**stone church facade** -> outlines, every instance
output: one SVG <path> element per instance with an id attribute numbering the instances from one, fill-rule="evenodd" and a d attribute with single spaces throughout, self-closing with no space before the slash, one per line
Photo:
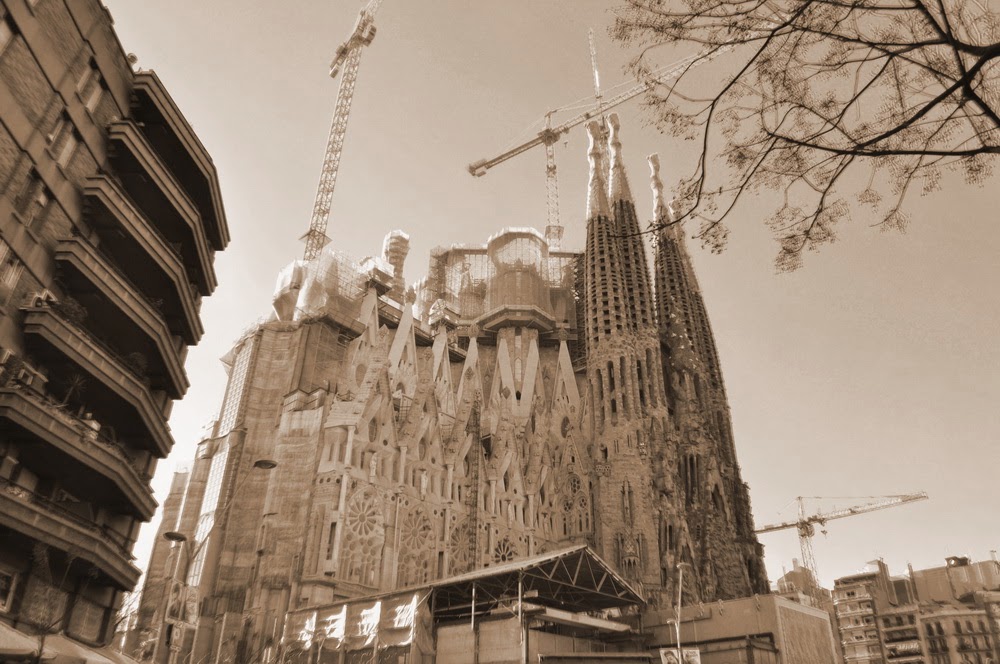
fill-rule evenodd
<path id="1" fill-rule="evenodd" d="M 435 250 L 427 276 L 408 290 L 401 279 L 409 239 L 397 230 L 386 237 L 382 257 L 359 263 L 328 249 L 317 261 L 292 263 L 279 277 L 272 318 L 253 326 L 226 357 L 230 378 L 223 405 L 189 472 L 176 477 L 161 530 L 185 533 L 183 546 L 158 539 L 143 601 L 148 622 L 152 621 L 168 577 L 178 575 L 198 590 L 198 607 L 180 638 L 197 658 L 278 636 L 287 610 L 416 584 L 586 541 L 656 606 L 676 598 L 677 565 L 686 562 L 683 593 L 687 601 L 726 599 L 768 592 L 761 550 L 753 531 L 748 491 L 740 476 L 715 342 L 679 226 L 667 226 L 655 239 L 653 271 L 649 269 L 640 223 L 622 161 L 617 118 L 590 127 L 592 140 L 586 247 L 582 253 L 560 250 L 561 227 L 504 229 L 483 245 Z M 653 157 L 654 219 L 670 221 Z M 252 467 L 262 457 L 278 462 L 269 473 Z"/>

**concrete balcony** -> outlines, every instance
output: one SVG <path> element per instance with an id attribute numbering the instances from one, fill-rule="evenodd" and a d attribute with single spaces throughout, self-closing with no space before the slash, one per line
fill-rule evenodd
<path id="1" fill-rule="evenodd" d="M 876 629 L 876 625 L 874 623 L 870 623 L 866 624 L 862 623 L 857 625 L 851 624 L 840 624 L 839 629 L 843 631 L 846 630 L 862 630 L 866 629 L 871 630 Z"/>
<path id="2" fill-rule="evenodd" d="M 168 240 L 179 246 L 186 273 L 202 295 L 211 295 L 217 284 L 212 262 L 213 256 L 207 240 L 199 211 L 134 122 L 123 120 L 108 124 L 110 153 L 116 175 L 121 179 L 130 197 Z"/>
<path id="3" fill-rule="evenodd" d="M 123 590 L 133 590 L 142 572 L 132 564 L 133 557 L 127 547 L 99 525 L 40 495 L 0 477 L 0 524 L 29 538 L 67 552 L 91 563 L 116 586 Z"/>
<path id="4" fill-rule="evenodd" d="M 833 600 L 835 604 L 838 604 L 846 602 L 855 602 L 861 600 L 873 599 L 871 595 L 868 591 L 862 590 L 855 590 L 853 596 L 849 596 L 845 593 L 849 591 L 839 590 L 833 590 Z"/>
<path id="5" fill-rule="evenodd" d="M 217 251 L 224 250 L 230 239 L 216 170 L 211 157 L 157 76 L 154 71 L 142 71 L 134 76 L 131 115 L 138 123 L 149 142 L 167 165 L 198 209 L 211 245 Z"/>
<path id="6" fill-rule="evenodd" d="M 914 662 L 923 662 L 923 656 L 919 642 L 914 642 L 911 647 L 904 649 L 889 647 L 886 659 L 890 662 L 899 662 L 904 664 L 908 664 Z"/>
<path id="7" fill-rule="evenodd" d="M 173 339 L 163 318 L 152 303 L 106 258 L 92 245 L 79 236 L 58 242 L 54 256 L 61 272 L 69 278 L 63 280 L 70 295 L 87 308 L 89 325 L 98 325 L 108 333 L 104 336 L 115 338 L 117 350 L 122 354 L 137 353 L 149 360 L 146 373 L 153 387 L 166 392 L 174 399 L 182 398 L 189 385 L 180 354 L 180 342 Z"/>
<path id="8" fill-rule="evenodd" d="M 58 377 L 67 378 L 82 372 L 85 384 L 80 396 L 98 421 L 113 427 L 118 439 L 135 448 L 147 449 L 160 458 L 166 457 L 173 444 L 163 413 L 163 404 L 157 404 L 142 377 L 137 374 L 109 348 L 52 306 L 39 302 L 39 306 L 23 308 L 25 344 L 32 357 L 49 370 L 50 383 Z"/>
<path id="9" fill-rule="evenodd" d="M 181 257 L 138 209 L 117 182 L 106 176 L 98 176 L 85 179 L 83 192 L 87 202 L 87 220 L 97 231 L 100 237 L 102 251 L 110 255 L 121 271 L 150 299 L 162 300 L 164 317 L 171 333 L 179 335 L 189 344 L 196 344 L 203 333 L 198 311 L 198 300 L 184 270 Z"/>
<path id="10" fill-rule="evenodd" d="M 126 453 L 122 448 L 96 427 L 96 421 L 86 421 L 71 414 L 64 406 L 27 387 L 11 385 L 0 389 L 0 421 L 5 431 L 5 440 L 18 444 L 21 461 L 41 476 L 57 478 L 73 495 L 85 495 L 122 513 L 130 513 L 144 520 L 151 519 L 157 506 L 144 472 Z"/>

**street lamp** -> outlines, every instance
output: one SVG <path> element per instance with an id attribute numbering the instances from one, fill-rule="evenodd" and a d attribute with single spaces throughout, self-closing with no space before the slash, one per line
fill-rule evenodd
<path id="1" fill-rule="evenodd" d="M 179 554 L 174 562 L 173 569 L 163 599 L 161 617 L 157 637 L 152 656 L 152 662 L 157 662 L 158 652 L 162 642 L 170 612 L 173 591 L 178 579 L 180 561 Z M 183 570 L 182 582 L 185 588 L 190 588 L 188 584 L 191 565 L 211 539 L 219 523 L 213 516 L 211 527 L 200 542 L 196 542 L 194 549 L 186 553 Z M 234 489 L 222 507 L 215 511 L 227 515 L 235 499 L 252 474 L 248 472 Z M 187 534 L 177 531 L 166 531 L 161 536 L 170 542 L 182 545 L 191 541 Z M 277 467 L 278 463 L 271 459 L 264 458 L 253 461 L 250 471 L 257 469 L 269 471 Z M 172 663 L 176 660 L 176 650 L 172 649 L 168 661 Z M 182 611 L 186 611 L 189 598 L 185 592 Z M 179 614 L 182 618 L 177 625 L 182 627 L 185 623 L 183 614 Z M 195 597 L 195 605 L 199 598 Z"/>
<path id="2" fill-rule="evenodd" d="M 683 584 L 683 567 L 690 567 L 690 563 L 684 562 L 678 562 L 676 566 L 678 571 L 678 583 L 676 613 L 676 620 L 674 621 L 675 631 L 675 637 L 677 657 L 678 663 L 683 662 L 683 658 L 681 644 L 681 638 L 680 634 Z"/>

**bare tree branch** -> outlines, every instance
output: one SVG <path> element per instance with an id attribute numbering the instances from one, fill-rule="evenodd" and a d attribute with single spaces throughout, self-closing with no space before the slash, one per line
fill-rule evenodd
<path id="1" fill-rule="evenodd" d="M 834 238 L 833 226 L 860 203 L 882 228 L 902 228 L 905 223 L 905 200 L 918 180 L 924 181 L 920 194 L 937 189 L 942 165 L 960 170 L 969 184 L 981 185 L 990 174 L 1000 147 L 1000 17 L 980 0 L 627 0 L 617 11 L 612 36 L 639 49 L 631 67 L 638 76 L 648 78 L 659 52 L 688 44 L 704 54 L 669 85 L 654 85 L 647 102 L 661 131 L 699 141 L 700 154 L 689 175 L 676 185 L 681 219 L 697 219 L 701 224 L 697 235 L 716 251 L 725 246 L 727 221 L 742 198 L 768 190 L 779 192 L 783 203 L 765 219 L 780 241 L 779 270 L 798 267 L 803 249 L 814 249 Z M 707 59 L 715 59 L 716 80 L 694 70 Z M 859 182 L 867 182 L 851 201 L 846 197 Z M 876 184 L 892 192 L 888 202 L 876 189 Z"/>

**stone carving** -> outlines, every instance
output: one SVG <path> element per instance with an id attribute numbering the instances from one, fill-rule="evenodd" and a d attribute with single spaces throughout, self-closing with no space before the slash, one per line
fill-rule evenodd
<path id="1" fill-rule="evenodd" d="M 470 570 L 473 562 L 471 557 L 472 545 L 471 541 L 472 535 L 469 529 L 469 523 L 463 520 L 459 525 L 452 528 L 449 544 L 450 564 L 450 569 L 451 573 L 456 574 L 462 573 Z"/>
<path id="2" fill-rule="evenodd" d="M 381 550 L 385 537 L 382 501 L 373 490 L 360 489 L 356 491 L 347 501 L 345 512 L 346 527 L 349 534 L 342 547 L 341 579 L 368 586 L 377 587 L 379 580 L 379 567 Z"/>
<path id="3" fill-rule="evenodd" d="M 517 548 L 508 537 L 505 537 L 498 542 L 494 548 L 493 555 L 494 562 L 501 563 L 513 560 L 519 556 Z"/>
<path id="4" fill-rule="evenodd" d="M 401 526 L 400 545 L 401 554 L 398 570 L 398 586 L 404 586 L 422 584 L 430 581 L 434 554 L 433 547 L 434 543 L 433 528 L 425 510 L 417 509 L 407 513 Z"/>

